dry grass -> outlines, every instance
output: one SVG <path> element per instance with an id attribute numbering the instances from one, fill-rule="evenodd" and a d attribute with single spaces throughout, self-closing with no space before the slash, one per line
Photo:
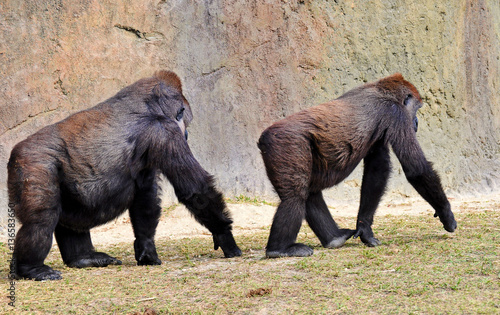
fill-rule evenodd
<path id="1" fill-rule="evenodd" d="M 159 313 L 218 314 L 234 313 L 241 314 L 286 314 L 294 312 L 316 314 L 381 314 L 388 313 L 421 314 L 500 313 L 500 211 L 479 211 L 458 213 L 459 229 L 453 234 L 444 233 L 438 220 L 432 217 L 416 216 L 412 217 L 394 216 L 378 217 L 373 230 L 383 242 L 382 246 L 368 249 L 358 240 L 349 240 L 343 248 L 332 250 L 318 247 L 319 242 L 307 226 L 303 227 L 298 240 L 315 248 L 315 255 L 305 258 L 264 259 L 264 248 L 268 234 L 268 230 L 257 230 L 245 235 L 235 235 L 243 253 L 242 258 L 224 259 L 221 251 L 213 251 L 211 237 L 156 241 L 163 262 L 161 266 L 148 267 L 136 266 L 132 244 L 122 244 L 102 249 L 122 260 L 124 265 L 104 268 L 71 269 L 64 266 L 57 250 L 52 250 L 46 262 L 54 268 L 63 271 L 64 280 L 51 282 L 17 281 L 16 286 L 17 303 L 14 310 L 8 306 L 5 296 L 0 307 L 0 313 L 7 312 L 41 314 L 129 314 L 151 308 Z M 1 264 L 2 281 L 6 282 L 8 266 Z M 0 258 L 4 263 L 9 258 L 3 245 Z M 354 219 L 345 219 L 344 225 L 354 226 Z"/>

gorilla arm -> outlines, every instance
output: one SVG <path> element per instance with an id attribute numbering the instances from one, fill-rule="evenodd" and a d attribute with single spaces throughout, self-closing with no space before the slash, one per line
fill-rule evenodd
<path id="1" fill-rule="evenodd" d="M 457 225 L 448 200 L 443 190 L 439 176 L 432 167 L 432 163 L 428 162 L 417 140 L 415 132 L 408 127 L 402 130 L 402 134 L 397 137 L 398 141 L 392 141 L 391 143 L 393 150 L 400 162 L 406 177 L 409 182 L 417 191 L 435 210 L 434 216 L 439 217 L 446 231 L 452 232 L 456 229 Z"/>
<path id="2" fill-rule="evenodd" d="M 159 168 L 173 186 L 177 197 L 188 209 L 199 223 L 206 227 L 213 235 L 215 250 L 220 246 L 227 258 L 242 255 L 235 242 L 231 230 L 232 221 L 230 217 L 221 193 L 215 188 L 213 176 L 204 170 L 192 154 L 181 128 L 174 120 L 162 117 L 157 117 L 149 123 L 149 128 L 145 129 L 142 137 L 148 138 L 138 142 L 150 145 L 147 149 L 148 163 L 153 168 Z"/>

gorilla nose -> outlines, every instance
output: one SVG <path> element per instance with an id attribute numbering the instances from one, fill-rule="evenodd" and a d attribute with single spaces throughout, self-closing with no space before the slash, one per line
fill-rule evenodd
<path id="1" fill-rule="evenodd" d="M 188 132 L 189 131 L 185 130 L 185 139 L 188 140 Z"/>
<path id="2" fill-rule="evenodd" d="M 419 118 L 415 117 L 414 122 L 414 129 L 416 133 L 418 129 L 418 119 Z"/>

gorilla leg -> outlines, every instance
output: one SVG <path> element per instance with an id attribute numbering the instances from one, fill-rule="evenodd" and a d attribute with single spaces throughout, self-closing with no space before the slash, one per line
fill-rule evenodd
<path id="1" fill-rule="evenodd" d="M 313 255 L 313 249 L 301 243 L 296 243 L 296 239 L 304 218 L 305 217 L 306 201 L 299 197 L 292 197 L 287 199 L 283 199 L 278 207 L 274 217 L 266 250 L 266 257 L 271 258 L 292 256 L 303 257 Z"/>
<path id="2" fill-rule="evenodd" d="M 349 239 L 355 232 L 355 230 L 345 229 L 339 229 L 337 225 L 332 217 L 324 200 L 321 192 L 316 193 L 311 193 L 307 200 L 306 207 L 306 219 L 309 225 L 321 242 L 324 247 L 331 248 L 336 248 L 342 246 L 348 238 Z"/>
<path id="3" fill-rule="evenodd" d="M 92 267 L 105 267 L 109 265 L 122 265 L 121 261 L 104 253 L 96 252 L 93 247 L 90 236 L 90 231 L 78 232 L 80 231 L 75 231 L 58 224 L 55 229 L 55 237 L 64 263 L 69 267 L 79 268 Z"/>
<path id="4" fill-rule="evenodd" d="M 15 213 L 22 225 L 16 235 L 13 259 L 16 277 L 38 280 L 57 280 L 62 279 L 61 273 L 43 264 L 48 254 L 52 245 L 52 237 L 61 212 L 59 190 L 56 177 L 43 166 L 34 165 L 33 169 L 38 170 L 32 174 L 21 168 L 13 168 L 9 161 L 9 191 L 11 200 L 15 205 Z"/>
<path id="5" fill-rule="evenodd" d="M 160 265 L 161 261 L 158 257 L 154 241 L 155 233 L 161 213 L 160 201 L 157 196 L 156 172 L 150 172 L 146 177 L 145 181 L 138 190 L 132 206 L 130 207 L 129 212 L 135 236 L 134 246 L 135 256 L 138 265 Z"/>
<path id="6" fill-rule="evenodd" d="M 14 263 L 17 278 L 33 279 L 38 281 L 49 280 L 57 280 L 62 279 L 61 273 L 51 268 L 43 263 L 50 250 L 52 243 L 52 238 L 54 227 L 46 224 L 38 224 L 24 223 L 18 232 L 15 240 Z"/>
<path id="7" fill-rule="evenodd" d="M 363 243 L 370 247 L 377 246 L 381 244 L 379 240 L 375 238 L 371 226 L 373 222 L 374 215 L 385 189 L 390 173 L 391 168 L 388 147 L 381 142 L 375 144 L 364 160 L 364 171 L 361 190 L 361 195 L 360 206 L 358 214 L 356 232 L 354 238 L 359 236 Z"/>

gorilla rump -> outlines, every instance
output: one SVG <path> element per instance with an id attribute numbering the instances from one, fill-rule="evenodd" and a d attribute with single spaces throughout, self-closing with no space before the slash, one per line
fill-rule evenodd
<path id="1" fill-rule="evenodd" d="M 447 232 L 453 232 L 457 225 L 438 176 L 426 159 L 416 138 L 418 123 L 416 113 L 423 103 L 417 89 L 398 73 L 373 83 L 369 83 L 349 91 L 334 101 L 304 110 L 275 123 L 263 132 L 258 143 L 269 178 L 281 200 L 274 217 L 267 246 L 266 255 L 270 257 L 293 256 L 308 256 L 314 252 L 310 247 L 295 241 L 304 217 L 324 247 L 340 247 L 352 236 L 359 237 L 367 246 L 377 246 L 381 242 L 374 237 L 371 226 L 376 209 L 384 192 L 391 169 L 389 154 L 390 145 L 402 166 L 407 179 L 417 191 L 434 208 Z M 352 172 L 361 160 L 365 160 L 356 230 L 340 229 L 333 219 L 322 196 L 322 190 L 340 183 Z"/>
<path id="2" fill-rule="evenodd" d="M 214 248 L 222 247 L 225 257 L 241 256 L 241 252 L 234 240 L 231 230 L 232 222 L 221 194 L 214 186 L 213 177 L 204 170 L 194 157 L 188 145 L 186 128 L 192 119 L 191 109 L 183 94 L 180 80 L 173 72 L 159 71 L 153 77 L 143 79 L 119 91 L 115 96 L 92 108 L 77 113 L 56 124 L 46 127 L 14 146 L 8 165 L 8 180 L 9 198 L 17 217 L 22 225 L 16 236 L 14 254 L 17 277 L 39 280 L 61 280 L 61 273 L 43 264 L 52 244 L 52 236 L 54 232 L 64 263 L 71 267 L 102 267 L 112 264 L 122 264 L 119 260 L 104 253 L 96 252 L 91 242 L 90 229 L 114 219 L 128 208 L 135 237 L 134 248 L 138 265 L 161 265 L 156 251 L 154 237 L 161 211 L 159 203 L 157 182 L 160 172 L 164 174 L 173 186 L 179 201 L 186 205 L 198 222 L 208 228 L 213 235 Z"/>

